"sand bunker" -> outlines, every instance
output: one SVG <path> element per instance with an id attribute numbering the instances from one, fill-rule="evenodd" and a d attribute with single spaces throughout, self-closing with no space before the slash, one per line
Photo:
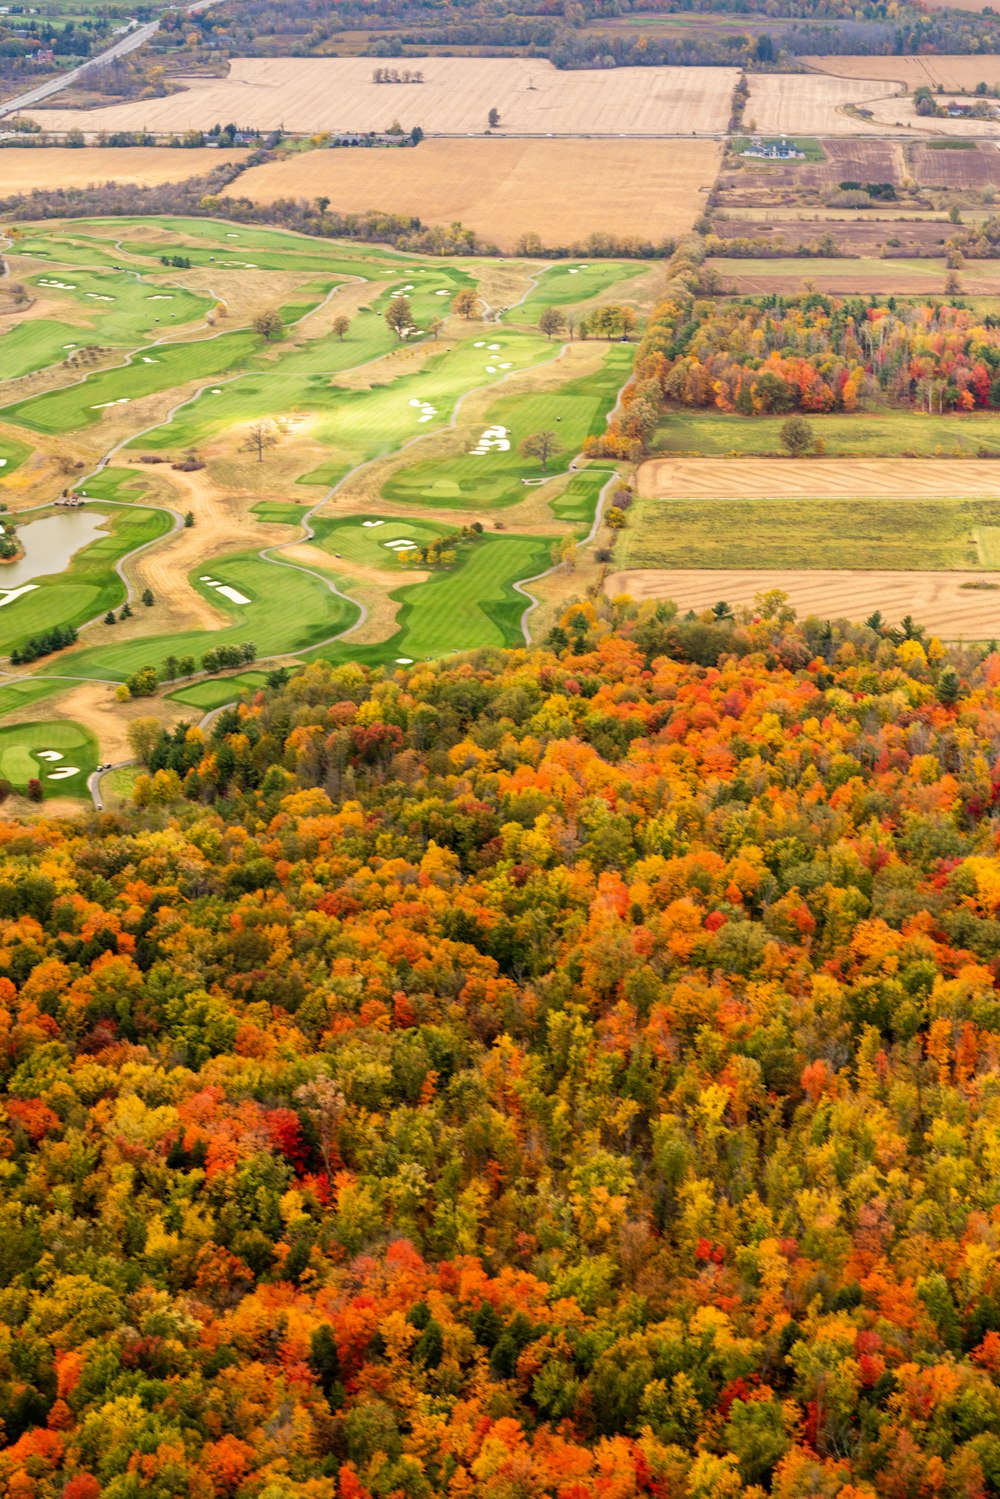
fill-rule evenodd
<path id="1" fill-rule="evenodd" d="M 49 773 L 46 779 L 50 781 L 57 781 L 67 779 L 80 773 L 79 767 L 71 766 L 64 766 Z"/>
<path id="2" fill-rule="evenodd" d="M 510 451 L 509 429 L 501 425 L 493 425 L 485 429 L 475 447 L 470 450 L 472 454 L 481 455 L 493 451 Z"/>
<path id="3" fill-rule="evenodd" d="M 231 601 L 237 604 L 245 605 L 251 602 L 250 598 L 244 595 L 234 588 L 228 585 L 218 584 L 216 587 L 217 592 Z"/>
<path id="4" fill-rule="evenodd" d="M 381 520 L 370 520 L 362 522 L 363 528 L 372 528 L 380 526 L 385 523 Z"/>
<path id="5" fill-rule="evenodd" d="M 17 589 L 7 591 L 0 593 L 0 607 L 6 606 L 28 592 L 37 588 L 37 584 L 32 583 L 23 586 Z"/>

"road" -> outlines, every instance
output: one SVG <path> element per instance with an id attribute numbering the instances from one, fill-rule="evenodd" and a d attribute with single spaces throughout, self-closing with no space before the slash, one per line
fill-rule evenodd
<path id="1" fill-rule="evenodd" d="M 85 70 L 98 65 L 105 64 L 136 50 L 152 37 L 159 28 L 160 17 L 153 21 L 135 27 L 102 52 L 89 59 L 84 63 L 36 87 L 0 104 L 0 120 L 33 105 L 37 105 L 76 82 Z M 220 0 L 197 0 L 185 8 L 185 13 L 191 14 L 208 8 Z"/>

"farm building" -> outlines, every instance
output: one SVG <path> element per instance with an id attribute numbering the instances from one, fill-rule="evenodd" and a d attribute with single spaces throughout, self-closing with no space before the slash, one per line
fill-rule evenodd
<path id="1" fill-rule="evenodd" d="M 763 142 L 759 137 L 755 137 L 749 146 L 740 154 L 751 157 L 778 160 L 804 159 L 805 153 L 784 138 L 779 142 Z"/>

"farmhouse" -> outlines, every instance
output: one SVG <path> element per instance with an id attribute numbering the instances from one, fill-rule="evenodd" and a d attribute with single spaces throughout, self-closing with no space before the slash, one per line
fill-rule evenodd
<path id="1" fill-rule="evenodd" d="M 804 159 L 805 153 L 789 142 L 783 137 L 780 142 L 763 142 L 760 137 L 754 137 L 750 146 L 740 153 L 744 156 L 767 159 L 781 160 Z"/>

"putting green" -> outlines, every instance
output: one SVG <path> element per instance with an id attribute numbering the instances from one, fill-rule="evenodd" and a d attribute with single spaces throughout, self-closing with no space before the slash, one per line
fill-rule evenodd
<path id="1" fill-rule="evenodd" d="M 334 556 L 338 555 L 364 566 L 397 570 L 405 578 L 405 568 L 397 553 L 404 549 L 388 545 L 411 540 L 417 547 L 432 544 L 454 530 L 448 526 L 425 521 L 414 522 L 396 518 L 361 515 L 334 520 L 318 517 L 314 522 L 317 544 Z"/>
<path id="2" fill-rule="evenodd" d="M 64 720 L 34 722 L 0 728 L 0 776 L 22 793 L 30 780 L 40 780 L 46 796 L 64 796 L 88 798 L 87 779 L 99 763 L 96 737 L 80 725 Z"/>

